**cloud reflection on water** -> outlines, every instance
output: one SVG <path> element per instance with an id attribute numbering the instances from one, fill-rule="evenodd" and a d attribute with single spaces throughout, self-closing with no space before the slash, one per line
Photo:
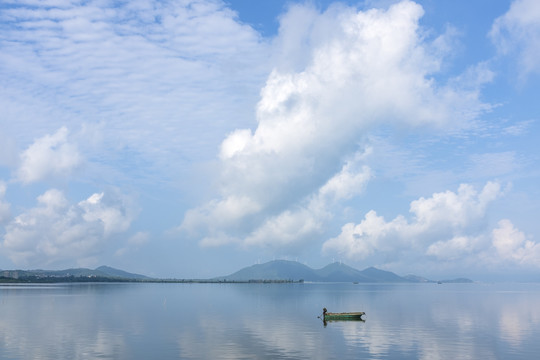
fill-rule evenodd
<path id="1" fill-rule="evenodd" d="M 75 299 L 71 296 L 61 296 L 56 292 L 58 287 L 42 287 L 38 288 L 8 289 L 0 286 L 0 358 L 35 359 L 51 359 L 55 358 L 76 359 L 105 358 L 115 359 L 126 353 L 127 347 L 124 335 L 107 324 L 100 323 L 95 316 L 95 305 L 90 297 L 79 296 Z"/>
<path id="2" fill-rule="evenodd" d="M 413 359 L 456 359 L 503 358 L 531 354 L 540 350 L 536 340 L 540 334 L 540 288 L 535 285 L 427 284 L 385 285 L 321 284 L 226 284 L 130 284 L 96 284 L 82 286 L 0 287 L 0 358 L 46 359 L 69 358 L 85 359 L 98 358 L 131 359 L 162 358 L 201 359 L 350 359 L 362 358 Z M 318 317 L 323 305 L 334 311 L 363 310 L 367 314 L 365 322 L 329 322 L 326 327 Z"/>

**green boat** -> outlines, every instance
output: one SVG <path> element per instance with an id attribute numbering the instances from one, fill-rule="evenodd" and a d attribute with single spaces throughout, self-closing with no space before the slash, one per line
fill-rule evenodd
<path id="1" fill-rule="evenodd" d="M 327 308 L 323 308 L 323 321 L 338 320 L 363 320 L 361 316 L 365 315 L 365 312 L 353 312 L 335 313 L 327 312 Z"/>

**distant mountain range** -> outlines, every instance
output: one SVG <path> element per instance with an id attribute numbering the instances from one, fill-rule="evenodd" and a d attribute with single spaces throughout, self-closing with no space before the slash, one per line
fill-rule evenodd
<path id="1" fill-rule="evenodd" d="M 320 269 L 313 269 L 299 262 L 283 260 L 276 260 L 261 264 L 254 265 L 242 269 L 230 275 L 218 277 L 211 279 L 169 279 L 165 280 L 152 278 L 142 275 L 132 273 L 106 266 L 101 266 L 95 269 L 79 268 L 60 270 L 0 270 L 0 283 L 18 282 L 29 283 L 33 282 L 42 283 L 75 282 L 200 282 L 208 283 L 223 282 L 296 282 L 302 281 L 309 282 L 337 282 L 372 283 L 426 283 L 430 282 L 453 283 L 463 283 L 472 282 L 471 280 L 462 278 L 458 279 L 436 281 L 413 275 L 400 276 L 392 272 L 370 267 L 361 271 L 341 263 L 332 263 Z"/>
<path id="2" fill-rule="evenodd" d="M 106 266 L 101 266 L 93 270 L 85 268 L 78 268 L 62 270 L 0 270 L 0 281 L 5 282 L 55 282 L 66 281 L 70 282 L 95 281 L 138 281 L 151 280 L 147 276 L 131 273 Z"/>
<path id="3" fill-rule="evenodd" d="M 378 269 L 374 267 L 370 267 L 361 271 L 341 263 L 336 262 L 328 265 L 320 269 L 313 269 L 299 262 L 283 260 L 276 260 L 265 263 L 253 265 L 242 269 L 228 276 L 217 277 L 212 280 L 219 281 L 239 281 L 262 280 L 284 280 L 316 282 L 347 282 L 370 283 L 425 283 L 429 282 L 454 283 L 463 283 L 472 282 L 472 280 L 463 278 L 457 279 L 436 281 L 413 275 L 408 275 L 403 277 L 391 272 Z"/>

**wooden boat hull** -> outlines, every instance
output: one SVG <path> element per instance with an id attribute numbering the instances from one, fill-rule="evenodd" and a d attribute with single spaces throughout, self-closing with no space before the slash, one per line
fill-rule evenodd
<path id="1" fill-rule="evenodd" d="M 327 321 L 336 320 L 362 320 L 362 316 L 366 313 L 362 312 L 358 312 L 340 313 L 328 313 L 324 314 L 323 320 Z"/>

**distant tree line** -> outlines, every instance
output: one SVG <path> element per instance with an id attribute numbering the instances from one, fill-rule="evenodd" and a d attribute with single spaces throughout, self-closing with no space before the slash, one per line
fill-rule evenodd
<path id="1" fill-rule="evenodd" d="M 26 276 L 20 276 L 16 278 L 12 277 L 0 276 L 0 283 L 77 283 L 110 282 L 121 282 L 144 283 L 266 283 L 303 283 L 303 280 L 260 280 L 256 279 L 245 281 L 241 281 L 221 279 L 138 279 L 114 277 L 88 276 L 76 276 L 72 275 L 66 276 L 44 276 L 28 275 Z"/>
<path id="2" fill-rule="evenodd" d="M 137 282 L 138 280 L 123 278 L 113 278 L 109 277 L 89 276 L 38 276 L 33 275 L 29 276 L 24 276 L 16 278 L 0 276 L 0 283 L 74 283 L 99 282 Z"/>

